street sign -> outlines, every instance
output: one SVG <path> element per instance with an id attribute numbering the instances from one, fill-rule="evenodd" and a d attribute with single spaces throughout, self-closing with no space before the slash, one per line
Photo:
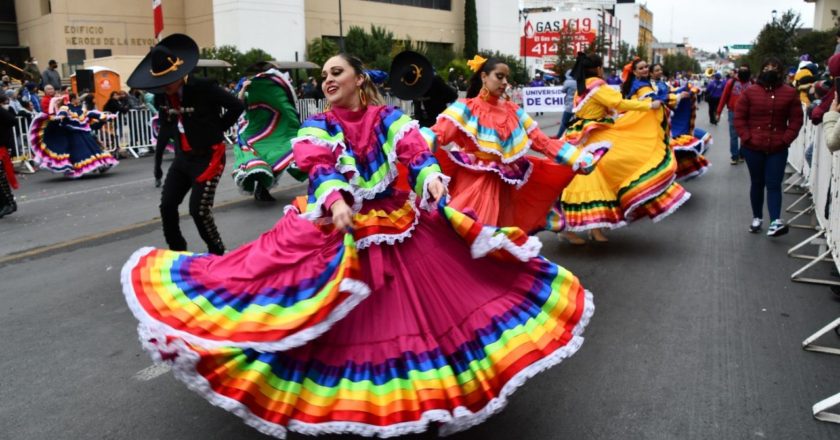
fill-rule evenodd
<path id="1" fill-rule="evenodd" d="M 752 44 L 734 44 L 729 46 L 730 49 L 743 50 L 750 50 L 754 47 L 753 46 Z"/>

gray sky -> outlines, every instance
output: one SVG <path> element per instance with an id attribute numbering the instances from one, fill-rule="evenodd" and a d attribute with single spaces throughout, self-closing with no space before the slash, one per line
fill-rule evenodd
<path id="1" fill-rule="evenodd" d="M 654 36 L 661 42 L 673 41 L 681 42 L 683 37 L 688 37 L 690 44 L 694 47 L 715 51 L 724 45 L 752 43 L 763 26 L 772 19 L 771 11 L 776 9 L 779 17 L 785 11 L 789 9 L 799 12 L 804 27 L 813 27 L 814 3 L 807 3 L 803 0 L 646 0 L 647 7 L 654 13 Z M 636 1 L 645 4 L 644 0 Z"/>

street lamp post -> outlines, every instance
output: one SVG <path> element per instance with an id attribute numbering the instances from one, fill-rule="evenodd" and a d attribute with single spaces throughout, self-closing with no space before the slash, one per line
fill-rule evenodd
<path id="1" fill-rule="evenodd" d="M 527 62 L 527 33 L 523 30 L 522 44 L 523 64 L 526 79 L 530 76 L 528 75 Z M 528 11 L 524 10 L 519 10 L 519 18 L 521 23 L 524 19 L 527 27 Z"/>
<path id="2" fill-rule="evenodd" d="M 345 52 L 345 47 L 343 33 L 343 26 L 342 5 L 342 1 L 338 0 L 339 12 L 339 44 L 341 52 Z"/>
<path id="3" fill-rule="evenodd" d="M 773 9 L 771 13 L 772 17 L 772 23 L 775 24 L 776 22 L 777 14 L 777 10 Z"/>

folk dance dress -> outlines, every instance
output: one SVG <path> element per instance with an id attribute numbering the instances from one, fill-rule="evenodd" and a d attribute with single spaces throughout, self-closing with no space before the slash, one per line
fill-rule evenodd
<path id="1" fill-rule="evenodd" d="M 118 164 L 118 160 L 102 148 L 91 132 L 116 115 L 92 110 L 75 113 L 66 106 L 62 106 L 54 114 L 42 113 L 35 117 L 30 126 L 29 138 L 34 160 L 42 168 L 74 179 L 93 172 L 104 172 Z"/>
<path id="2" fill-rule="evenodd" d="M 279 71 L 272 69 L 256 75 L 247 89 L 246 110 L 239 122 L 237 147 L 234 148 L 235 162 L 233 169 L 233 178 L 238 188 L 244 193 L 253 194 L 257 184 L 266 189 L 274 188 L 285 169 L 292 163 L 291 139 L 295 137 L 300 124 L 295 102 L 294 88 Z M 300 174 L 301 180 L 305 180 L 307 176 Z"/>
<path id="3" fill-rule="evenodd" d="M 528 233 L 545 228 L 546 216 L 577 172 L 589 173 L 599 158 L 608 150 L 609 145 L 599 144 L 579 149 L 572 145 L 547 137 L 528 114 L 513 102 L 490 96 L 458 100 L 439 115 L 435 126 L 423 131 L 445 174 L 451 177 L 450 189 L 451 197 L 450 206 L 460 210 L 468 209 L 476 213 L 478 220 L 486 225 L 519 227 Z M 547 158 L 533 156 L 532 152 L 540 153 Z"/>
<path id="4" fill-rule="evenodd" d="M 677 163 L 676 177 L 680 181 L 686 181 L 700 176 L 706 173 L 711 165 L 704 155 L 708 147 L 712 143 L 711 134 L 701 129 L 695 127 L 695 121 L 697 108 L 696 101 L 696 90 L 692 90 L 691 87 L 681 88 L 672 91 L 664 81 L 656 82 L 657 90 L 657 97 L 671 110 L 669 118 L 670 124 L 670 145 L 674 153 Z M 688 91 L 690 94 L 689 98 L 677 99 L 677 95 L 683 91 Z"/>
<path id="5" fill-rule="evenodd" d="M 441 434 L 462 430 L 481 422 L 505 406 L 508 396 L 530 377 L 574 354 L 582 344 L 582 333 L 594 310 L 591 295 L 570 272 L 538 255 L 539 241 L 517 229 L 487 227 L 449 206 L 433 204 L 427 186 L 434 178 L 446 180 L 414 122 L 393 107 L 371 106 L 357 112 L 337 108 L 306 120 L 292 144 L 296 165 L 310 177 L 308 196 L 298 198 L 273 228 L 254 241 L 222 256 L 143 248 L 133 254 L 122 270 L 123 289 L 128 303 L 138 320 L 142 344 L 155 360 L 171 363 L 176 377 L 213 404 L 229 410 L 260 431 L 283 438 L 289 430 L 307 434 L 348 433 L 386 437 L 425 431 L 431 422 L 439 422 Z M 342 197 L 355 212 L 353 232 L 335 231 L 328 207 Z M 394 188 L 397 161 L 408 167 L 411 193 Z"/>
<path id="6" fill-rule="evenodd" d="M 623 99 L 620 92 L 606 84 L 601 78 L 586 78 L 586 91 L 582 94 L 576 94 L 574 111 L 577 119 L 567 130 L 563 139 L 581 148 L 610 148 L 590 174 L 576 176 L 564 191 L 562 197 L 549 214 L 548 227 L 554 231 L 568 230 L 581 231 L 596 228 L 619 228 L 632 221 L 647 217 L 657 222 L 679 208 L 690 196 L 675 180 L 676 162 L 667 142 L 666 122 L 662 109 L 650 110 L 650 100 L 641 97 L 652 92 L 651 88 L 636 90 L 633 99 Z"/>

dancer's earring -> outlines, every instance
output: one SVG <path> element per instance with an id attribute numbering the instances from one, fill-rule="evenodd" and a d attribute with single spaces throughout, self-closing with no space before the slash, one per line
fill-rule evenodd
<path id="1" fill-rule="evenodd" d="M 483 84 L 481 89 L 479 93 L 479 97 L 484 100 L 486 101 L 488 98 L 490 94 L 489 88 L 488 90 L 486 86 L 486 85 Z"/>

